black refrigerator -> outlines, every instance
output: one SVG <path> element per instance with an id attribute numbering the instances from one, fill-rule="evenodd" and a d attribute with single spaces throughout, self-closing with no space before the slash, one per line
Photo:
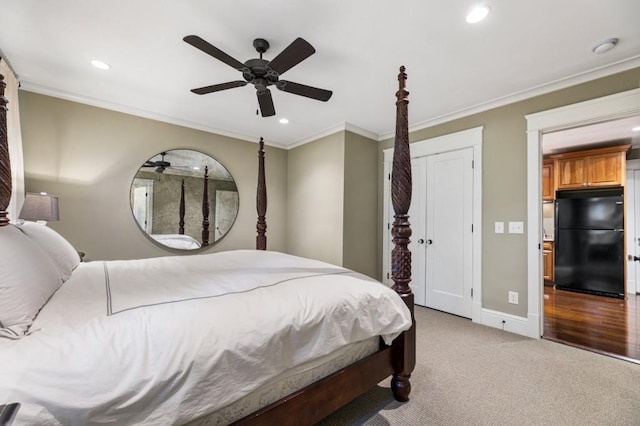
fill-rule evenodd
<path id="1" fill-rule="evenodd" d="M 589 293 L 620 298 L 624 298 L 624 209 L 622 188 L 611 189 L 564 191 L 557 192 L 555 206 L 555 234 L 554 238 L 555 252 L 555 286 L 559 289 Z"/>

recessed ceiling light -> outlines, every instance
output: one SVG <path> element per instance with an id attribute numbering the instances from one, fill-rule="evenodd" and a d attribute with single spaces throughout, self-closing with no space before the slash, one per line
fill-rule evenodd
<path id="1" fill-rule="evenodd" d="M 282 118 L 278 121 L 282 124 L 288 124 L 289 122 L 289 120 L 285 118 Z"/>
<path id="2" fill-rule="evenodd" d="M 95 67 L 102 70 L 106 70 L 110 69 L 110 65 L 102 61 L 98 60 L 91 60 L 91 64 Z"/>
<path id="3" fill-rule="evenodd" d="M 470 11 L 466 17 L 466 23 L 477 23 L 485 19 L 488 15 L 490 11 L 489 6 L 484 5 L 480 5 L 475 7 Z"/>
<path id="4" fill-rule="evenodd" d="M 637 127 L 633 127 L 632 130 L 633 131 L 635 132 L 640 131 L 640 126 L 635 126 Z"/>
<path id="5" fill-rule="evenodd" d="M 597 54 L 601 54 L 606 52 L 614 48 L 620 39 L 616 38 L 609 38 L 604 40 L 600 41 L 592 46 L 592 51 Z"/>

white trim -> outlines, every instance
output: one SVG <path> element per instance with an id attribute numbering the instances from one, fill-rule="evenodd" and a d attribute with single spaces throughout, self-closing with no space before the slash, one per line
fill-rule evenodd
<path id="1" fill-rule="evenodd" d="M 636 221 L 635 217 L 636 211 L 640 211 L 637 205 L 640 201 L 639 199 L 636 199 L 636 194 L 640 188 L 636 187 L 635 171 L 640 170 L 640 159 L 635 159 L 626 161 L 626 168 L 625 205 L 626 225 L 625 234 L 626 254 L 633 255 L 637 254 L 636 245 L 636 238 L 638 238 L 638 231 L 635 226 Z M 634 261 L 627 261 L 627 281 L 626 290 L 628 294 L 634 294 L 640 289 L 637 285 L 636 278 L 638 264 Z"/>
<path id="2" fill-rule="evenodd" d="M 633 57 L 611 64 L 537 86 L 485 102 L 413 124 L 409 127 L 409 131 L 413 132 L 475 114 L 531 98 L 603 77 L 635 68 L 640 66 L 640 54 Z M 393 138 L 396 131 L 390 131 L 380 134 L 380 141 Z"/>
<path id="3" fill-rule="evenodd" d="M 483 323 L 482 305 L 482 155 L 483 131 L 484 125 L 430 139 L 410 143 L 411 158 L 415 158 L 468 148 L 473 148 L 473 155 L 474 167 L 473 174 L 474 180 L 473 195 L 473 224 L 474 228 L 472 238 L 473 251 L 472 282 L 473 291 L 472 306 L 472 322 Z M 384 165 L 383 204 L 383 263 L 382 274 L 383 282 L 391 283 L 385 278 L 390 271 L 391 260 L 389 248 L 391 244 L 390 232 L 387 228 L 387 223 L 391 222 L 389 215 L 390 191 L 388 181 L 388 175 L 392 171 L 393 147 L 383 150 Z"/>
<path id="4" fill-rule="evenodd" d="M 425 156 L 472 147 L 482 146 L 482 135 L 484 126 L 477 127 L 433 138 L 416 142 L 410 143 L 410 154 L 412 159 Z M 392 162 L 393 158 L 393 148 L 383 149 L 384 158 L 384 162 Z"/>
<path id="5" fill-rule="evenodd" d="M 527 89 L 461 109 L 430 119 L 424 120 L 409 126 L 409 132 L 413 132 L 481 112 L 503 106 L 585 82 L 635 68 L 640 66 L 640 54 L 617 62 Z M 74 93 L 60 90 L 21 79 L 21 89 L 85 104 L 164 122 L 246 141 L 257 143 L 259 138 L 227 131 L 154 112 L 97 99 Z M 290 144 L 271 141 L 265 141 L 266 145 L 288 150 L 342 130 L 346 130 L 377 141 L 381 141 L 395 137 L 395 130 L 379 134 L 345 122 Z"/>
<path id="6" fill-rule="evenodd" d="M 542 226 L 541 165 L 542 156 L 541 151 L 541 141 L 543 133 L 556 130 L 570 128 L 640 114 L 640 88 L 627 91 L 525 116 L 527 120 L 527 237 L 527 256 L 528 266 L 527 273 L 528 303 L 528 336 L 539 339 L 543 330 L 543 302 L 542 259 Z"/>
<path id="7" fill-rule="evenodd" d="M 526 336 L 528 335 L 528 326 L 529 322 L 527 318 L 488 309 L 482 309 L 482 324 L 488 326 L 510 332 Z"/>
<path id="8" fill-rule="evenodd" d="M 286 149 L 292 149 L 314 141 L 316 141 L 324 137 L 329 136 L 342 131 L 348 131 L 370 139 L 375 142 L 379 141 L 379 136 L 375 133 L 369 131 L 344 121 L 343 123 L 333 126 L 318 133 L 287 145 Z"/>
<path id="9" fill-rule="evenodd" d="M 41 94 L 88 105 L 136 116 L 154 120 L 189 128 L 245 141 L 249 142 L 258 143 L 259 139 L 250 136 L 227 131 L 209 126 L 180 119 L 155 112 L 106 101 L 52 88 L 22 80 L 20 89 L 27 91 Z M 272 141 L 264 141 L 266 145 L 284 149 L 288 148 L 286 144 Z"/>

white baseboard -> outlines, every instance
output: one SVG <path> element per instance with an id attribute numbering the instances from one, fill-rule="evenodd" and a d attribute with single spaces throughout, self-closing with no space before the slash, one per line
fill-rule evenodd
<path id="1" fill-rule="evenodd" d="M 529 337 L 529 322 L 527 318 L 501 312 L 488 309 L 482 309 L 482 324 L 485 325 Z"/>

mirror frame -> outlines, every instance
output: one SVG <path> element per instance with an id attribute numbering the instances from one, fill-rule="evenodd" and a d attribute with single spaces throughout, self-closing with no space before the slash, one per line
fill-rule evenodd
<path id="1" fill-rule="evenodd" d="M 130 208 L 137 227 L 147 238 L 159 247 L 180 252 L 189 252 L 206 249 L 219 243 L 231 231 L 239 213 L 240 201 L 238 187 L 228 168 L 218 160 L 209 154 L 190 148 L 176 148 L 163 151 L 144 161 L 132 178 L 129 193 Z M 165 197 L 160 213 L 158 214 L 157 197 Z M 225 216 L 220 216 L 217 211 L 221 206 L 226 208 L 229 214 Z M 218 235 L 221 217 L 226 219 L 222 223 L 224 231 Z M 229 196 L 224 204 L 220 201 L 223 194 L 228 192 Z M 173 229 L 167 217 L 175 218 Z M 156 182 L 166 183 L 160 191 Z M 142 201 L 138 201 L 140 194 L 144 194 Z M 194 193 L 200 194 L 194 200 Z M 201 221 L 196 225 L 196 217 Z M 167 230 L 176 229 L 175 233 Z M 158 231 L 153 233 L 154 226 Z M 169 175 L 168 179 L 161 178 Z M 160 220 L 161 226 L 156 225 Z M 176 196 L 166 195 L 171 193 Z"/>

